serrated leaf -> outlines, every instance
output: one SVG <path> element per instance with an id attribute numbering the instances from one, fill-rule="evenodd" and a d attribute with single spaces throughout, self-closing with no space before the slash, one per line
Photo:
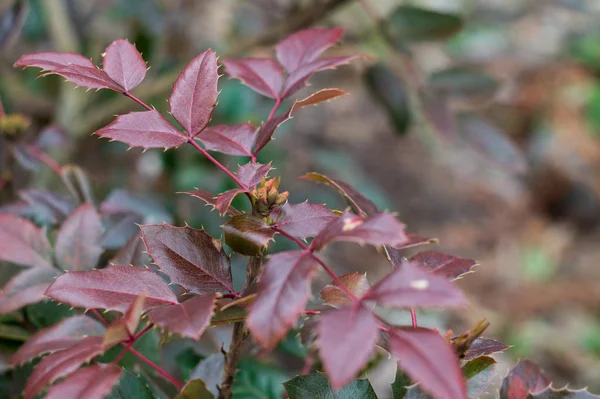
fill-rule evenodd
<path id="1" fill-rule="evenodd" d="M 251 306 L 247 321 L 247 325 L 256 341 L 266 348 L 273 348 L 285 335 L 294 324 L 299 316 L 304 310 L 311 293 L 310 284 L 317 265 L 309 253 L 301 251 L 288 251 L 275 254 L 267 261 L 259 281 L 256 300 Z"/>
<path id="2" fill-rule="evenodd" d="M 89 399 L 103 399 L 111 391 L 113 387 L 119 380 L 121 373 L 121 368 L 114 364 L 98 364 L 87 367 L 78 370 L 64 380 L 50 388 L 45 397 L 47 399 L 82 398 Z"/>
<path id="3" fill-rule="evenodd" d="M 36 303 L 44 299 L 44 293 L 48 287 L 61 272 L 57 269 L 44 267 L 35 267 L 26 270 L 18 274 L 9 281 L 0 292 L 0 314 L 8 314 L 25 306 Z"/>
<path id="4" fill-rule="evenodd" d="M 530 393 L 539 393 L 548 387 L 551 382 L 543 373 L 539 366 L 528 360 L 523 360 L 518 363 L 508 374 L 504 379 L 500 391 L 499 399 L 526 399 Z"/>
<path id="5" fill-rule="evenodd" d="M 145 246 L 139 232 L 136 232 L 109 262 L 109 264 L 116 265 L 128 265 L 141 267 L 147 264 L 149 259 L 145 252 Z"/>
<path id="6" fill-rule="evenodd" d="M 225 242 L 232 250 L 243 255 L 252 256 L 259 254 L 262 250 L 275 235 L 275 231 L 261 219 L 248 214 L 241 215 L 232 217 L 230 221 L 226 223 L 223 227 Z"/>
<path id="7" fill-rule="evenodd" d="M 437 399 L 467 399 L 465 382 L 455 354 L 448 342 L 435 331 L 419 327 L 417 328 L 394 328 L 389 330 L 389 351 L 398 359 L 399 367 L 409 375 L 413 381 L 419 382 L 422 389 L 430 393 Z"/>
<path id="8" fill-rule="evenodd" d="M 214 313 L 215 299 L 214 295 L 204 295 L 200 296 L 196 296 L 182 303 L 158 308 L 153 310 L 148 313 L 149 320 L 168 331 L 186 337 L 198 340 L 208 326 Z"/>
<path id="9" fill-rule="evenodd" d="M 139 374 L 130 371 L 126 369 L 121 372 L 121 377 L 117 385 L 116 384 L 110 394 L 103 399 L 156 399 L 157 397 L 150 388 L 148 381 Z"/>
<path id="10" fill-rule="evenodd" d="M 340 275 L 339 279 L 348 290 L 357 298 L 360 298 L 372 287 L 366 277 L 366 273 L 364 274 L 356 272 Z M 337 307 L 348 305 L 352 303 L 351 299 L 346 294 L 336 283 L 332 284 L 329 284 L 320 291 L 320 295 L 325 304 Z"/>
<path id="11" fill-rule="evenodd" d="M 103 251 L 102 245 L 104 229 L 99 215 L 93 205 L 89 204 L 84 204 L 77 208 L 67 219 L 61 227 L 57 235 L 55 246 L 55 255 L 58 265 L 65 270 L 79 271 L 90 270 L 96 267 L 99 259 Z"/>
<path id="12" fill-rule="evenodd" d="M 303 99 L 295 101 L 292 108 L 292 112 L 298 109 L 303 108 L 309 106 L 313 106 L 323 102 L 326 102 L 338 97 L 348 94 L 348 93 L 342 90 L 334 88 L 327 88 L 318 91 Z"/>
<path id="13" fill-rule="evenodd" d="M 177 227 L 164 224 L 162 225 L 141 225 L 142 236 L 149 254 L 154 260 L 155 264 L 170 278 L 172 283 L 178 284 L 193 293 L 202 294 L 226 291 L 233 291 L 230 262 L 229 258 L 222 249 L 215 246 L 214 239 L 203 230 L 194 229 L 188 226 Z"/>
<path id="14" fill-rule="evenodd" d="M 103 71 L 94 66 L 84 66 L 71 64 L 40 75 L 42 76 L 55 74 L 63 77 L 78 87 L 85 87 L 91 89 L 109 89 L 120 92 L 124 90 Z"/>
<path id="15" fill-rule="evenodd" d="M 38 212 L 42 213 L 53 223 L 60 223 L 72 212 L 74 205 L 71 201 L 57 194 L 47 190 L 37 189 L 27 189 L 19 192 L 19 197 L 29 204 L 31 206 Z"/>
<path id="16" fill-rule="evenodd" d="M 218 388 L 221 384 L 223 379 L 223 373 L 225 361 L 224 355 L 221 353 L 215 353 L 202 360 L 194 369 L 190 375 L 190 379 L 200 379 L 204 381 L 207 388 L 213 395 L 218 396 L 219 393 Z"/>
<path id="17" fill-rule="evenodd" d="M 69 375 L 75 371 L 83 364 L 107 350 L 102 343 L 104 338 L 95 336 L 85 338 L 69 348 L 58 351 L 48 356 L 38 363 L 33 372 L 28 379 L 24 391 L 24 399 L 33 399 L 48 385 L 60 378 Z"/>
<path id="18" fill-rule="evenodd" d="M 313 373 L 313 374 L 298 376 L 291 380 L 284 383 L 285 388 L 288 394 L 290 399 L 377 399 L 376 393 L 368 380 L 364 379 L 359 380 L 355 380 L 339 390 L 334 390 L 330 385 L 326 375 L 321 373 Z"/>
<path id="19" fill-rule="evenodd" d="M 216 197 L 212 194 L 204 190 L 196 189 L 196 190 L 184 193 L 202 200 L 208 205 L 216 207 Z M 236 209 L 229 206 L 226 211 L 229 215 L 234 216 L 241 215 L 241 212 Z"/>
<path id="20" fill-rule="evenodd" d="M 415 264 L 410 262 L 405 262 L 373 286 L 371 290 L 364 295 L 363 300 L 372 300 L 383 306 L 387 306 L 403 308 L 416 307 L 437 307 L 462 306 L 466 304 L 465 300 L 460 290 L 444 277 L 432 274 L 424 271 Z"/>
<path id="21" fill-rule="evenodd" d="M 145 310 L 162 305 L 178 303 L 175 295 L 161 277 L 152 271 L 131 266 L 110 266 L 104 269 L 78 272 L 69 272 L 57 278 L 46 291 L 45 295 L 59 302 L 68 304 L 74 307 L 87 308 L 97 308 L 117 311 L 123 313 L 127 310 L 132 301 L 144 292 L 147 296 L 144 305 Z"/>
<path id="22" fill-rule="evenodd" d="M 359 306 L 349 306 L 323 313 L 317 328 L 317 344 L 320 356 L 332 386 L 335 389 L 339 389 L 351 381 L 365 365 L 373 353 L 379 335 L 378 330 L 378 322 L 372 312 L 360 304 Z"/>
<path id="23" fill-rule="evenodd" d="M 273 134 L 278 127 L 291 118 L 291 109 L 288 111 L 273 117 L 264 122 L 259 128 L 256 134 L 256 142 L 254 152 L 255 155 L 259 153 L 272 139 Z"/>
<path id="24" fill-rule="evenodd" d="M 404 5 L 396 8 L 390 16 L 387 22 L 392 27 L 393 36 L 402 41 L 417 41 L 440 40 L 445 39 L 453 35 L 462 29 L 463 23 L 459 16 L 416 7 L 407 5 Z"/>
<path id="25" fill-rule="evenodd" d="M 220 215 L 226 214 L 229 210 L 232 202 L 237 195 L 238 195 L 248 191 L 244 189 L 236 188 L 238 189 L 232 189 L 224 192 L 218 195 L 214 204 L 214 208 L 218 211 Z"/>
<path id="26" fill-rule="evenodd" d="M 50 327 L 39 331 L 26 342 L 17 352 L 13 354 L 10 360 L 10 365 L 19 365 L 40 355 L 50 352 L 55 352 L 72 346 L 80 340 L 89 336 L 103 336 L 105 328 L 100 322 L 85 315 L 72 316 Z"/>
<path id="27" fill-rule="evenodd" d="M 173 116 L 188 133 L 192 138 L 202 131 L 207 125 L 210 119 L 215 106 L 218 93 L 217 86 L 218 74 L 216 56 L 212 50 L 207 50 L 199 55 L 191 61 L 181 73 L 174 84 L 172 93 L 169 99 L 170 111 Z"/>
<path id="28" fill-rule="evenodd" d="M 50 260 L 52 251 L 45 232 L 29 221 L 10 214 L 0 214 L 0 260 L 6 261 L 32 267 L 38 266 L 43 267 L 52 267 Z"/>
<path id="29" fill-rule="evenodd" d="M 195 380 L 188 381 L 183 388 L 174 399 L 214 399 L 215 397 L 207 388 L 204 382 L 200 379 L 193 379 Z"/>
<path id="30" fill-rule="evenodd" d="M 247 163 L 239 167 L 236 173 L 237 176 L 243 184 L 244 183 L 247 187 L 252 187 L 256 186 L 267 176 L 269 172 L 272 168 L 270 164 L 251 163 Z"/>
<path id="31" fill-rule="evenodd" d="M 47 71 L 52 71 L 71 65 L 76 65 L 88 67 L 95 67 L 91 60 L 79 54 L 64 52 L 43 52 L 41 53 L 27 54 L 22 56 L 15 62 L 14 67 L 28 67 L 30 66 L 40 68 Z"/>
<path id="32" fill-rule="evenodd" d="M 302 30 L 292 34 L 285 39 L 278 43 L 275 49 L 277 59 L 281 65 L 283 65 L 287 72 L 291 73 L 297 70 L 298 68 L 311 62 L 318 58 L 323 52 L 341 40 L 343 33 L 343 28 L 314 28 Z"/>
<path id="33" fill-rule="evenodd" d="M 281 209 L 273 223 L 272 226 L 289 234 L 296 237 L 303 238 L 314 236 L 318 234 L 327 224 L 338 217 L 328 208 L 324 205 L 316 204 L 311 204 L 307 202 L 302 203 L 296 204 L 286 203 Z"/>
<path id="34" fill-rule="evenodd" d="M 203 130 L 201 134 L 196 137 L 201 142 L 207 150 L 217 151 L 226 154 L 236 156 L 244 156 L 253 157 L 252 150 L 256 137 L 257 129 L 248 122 L 243 124 L 231 125 L 219 125 L 211 126 Z"/>
<path id="35" fill-rule="evenodd" d="M 484 356 L 472 360 L 465 363 L 462 368 L 463 373 L 466 380 L 467 391 L 469 398 L 478 398 L 486 393 L 488 389 L 492 384 L 495 376 L 494 371 L 496 362 L 492 357 Z"/>
<path id="36" fill-rule="evenodd" d="M 429 81 L 430 86 L 435 90 L 443 94 L 463 100 L 468 100 L 481 103 L 492 98 L 496 92 L 499 85 L 497 81 L 483 71 L 473 68 L 457 66 L 435 72 L 430 76 Z"/>
<path id="37" fill-rule="evenodd" d="M 301 178 L 319 183 L 322 183 L 334 188 L 344 197 L 352 208 L 358 213 L 365 215 L 369 215 L 377 213 L 377 208 L 375 204 L 352 186 L 342 181 L 330 178 L 322 174 L 311 172 L 301 176 Z"/>
<path id="38" fill-rule="evenodd" d="M 125 40 L 116 40 L 108 46 L 105 52 L 103 60 L 103 69 L 109 77 L 121 86 L 125 92 L 129 92 L 143 81 L 147 71 L 146 64 L 141 55 L 134 45 Z"/>
<path id="39" fill-rule="evenodd" d="M 400 246 L 408 240 L 402 223 L 398 221 L 394 215 L 384 212 L 379 213 L 369 217 L 364 217 L 346 212 L 325 226 L 312 242 L 311 247 L 315 250 L 319 250 L 326 246 L 328 243 L 336 241 L 347 241 L 378 246 L 383 245 Z"/>
<path id="40" fill-rule="evenodd" d="M 107 138 L 126 143 L 131 147 L 154 148 L 163 148 L 168 149 L 176 147 L 186 143 L 188 138 L 161 116 L 159 112 L 155 110 L 150 111 L 134 112 L 118 116 L 111 124 L 95 132 L 96 135 Z"/>
<path id="41" fill-rule="evenodd" d="M 233 78 L 239 79 L 244 85 L 265 96 L 275 99 L 279 98 L 279 93 L 281 89 L 283 81 L 283 71 L 280 65 L 274 60 L 270 58 L 244 58 L 240 59 L 235 59 L 225 60 L 223 63 L 228 74 Z"/>
<path id="42" fill-rule="evenodd" d="M 473 267 L 477 265 L 477 261 L 470 259 L 457 257 L 452 255 L 434 251 L 425 251 L 417 254 L 410 258 L 409 261 L 435 274 L 441 275 L 451 279 L 456 279 L 469 272 Z"/>
<path id="43" fill-rule="evenodd" d="M 530 393 L 527 397 L 527 399 L 596 399 L 600 398 L 600 396 L 592 394 L 585 389 L 576 390 L 572 390 L 565 387 L 560 389 L 556 389 L 550 386 L 545 389 L 539 392 L 534 393 Z"/>
<path id="44" fill-rule="evenodd" d="M 283 397 L 284 391 L 283 383 L 288 377 L 283 373 L 280 367 L 267 364 L 256 360 L 252 358 L 245 358 L 239 363 L 238 370 L 232 386 L 233 398 L 238 399 L 279 399 Z"/>
<path id="45" fill-rule="evenodd" d="M 142 293 L 132 302 L 127 310 L 122 317 L 114 321 L 106 329 L 103 344 L 106 346 L 111 346 L 127 340 L 129 338 L 134 336 L 139 324 L 143 309 L 144 309 L 144 302 L 146 298 L 145 293 Z"/>
<path id="46" fill-rule="evenodd" d="M 480 338 L 476 338 L 469 347 L 463 358 L 465 360 L 471 360 L 481 356 L 502 352 L 509 348 L 510 346 L 498 341 L 490 339 Z"/>

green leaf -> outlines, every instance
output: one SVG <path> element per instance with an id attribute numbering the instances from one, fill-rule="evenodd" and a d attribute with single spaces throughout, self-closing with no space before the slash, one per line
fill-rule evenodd
<path id="1" fill-rule="evenodd" d="M 278 368 L 258 361 L 252 358 L 246 358 L 241 361 L 238 367 L 238 372 L 235 377 L 232 389 L 234 399 L 281 399 L 284 391 L 283 383 L 288 377 Z"/>
<path id="2" fill-rule="evenodd" d="M 389 18 L 388 22 L 392 29 L 394 37 L 402 41 L 417 41 L 440 40 L 447 39 L 459 31 L 463 25 L 463 21 L 459 16 L 406 5 L 396 8 Z"/>
<path id="3" fill-rule="evenodd" d="M 0 324 L 0 339 L 3 339 L 15 341 L 26 341 L 31 335 L 27 330 L 19 326 L 13 325 Z"/>
<path id="4" fill-rule="evenodd" d="M 492 357 L 486 356 L 482 356 L 466 362 L 462 368 L 463 373 L 467 382 L 467 393 L 470 398 L 477 398 L 481 396 L 485 393 L 492 383 L 494 378 L 494 370 L 496 362 Z"/>
<path id="5" fill-rule="evenodd" d="M 433 73 L 430 77 L 429 82 L 432 87 L 439 92 L 462 100 L 471 100 L 479 103 L 491 99 L 498 89 L 498 82 L 486 73 L 477 69 L 465 67 L 453 67 Z"/>
<path id="6" fill-rule="evenodd" d="M 244 255 L 251 256 L 258 255 L 273 237 L 275 233 L 263 220 L 251 215 L 243 214 L 244 215 L 235 216 L 228 222 L 223 227 L 225 242 L 233 251 Z"/>
<path id="7" fill-rule="evenodd" d="M 204 382 L 200 379 L 196 379 L 190 381 L 185 385 L 181 391 L 174 399 L 214 399 L 214 395 L 207 389 Z"/>
<path id="8" fill-rule="evenodd" d="M 303 345 L 300 339 L 300 333 L 299 329 L 293 329 L 288 332 L 283 340 L 279 342 L 278 347 L 279 350 L 292 356 L 302 359 L 308 355 L 309 351 L 307 347 Z"/>
<path id="9" fill-rule="evenodd" d="M 291 399 L 378 399 L 373 388 L 368 380 L 354 380 L 343 388 L 336 392 L 331 387 L 325 374 L 319 373 L 314 373 L 307 375 L 299 376 L 291 380 L 284 383 L 285 388 L 290 398 Z"/>
<path id="10" fill-rule="evenodd" d="M 70 317 L 80 313 L 71 309 L 68 305 L 62 304 L 52 301 L 47 300 L 26 307 L 25 310 L 26 316 L 29 322 L 37 328 L 41 329 L 49 327 L 57 323 L 66 317 Z"/>
<path id="11" fill-rule="evenodd" d="M 126 369 L 124 369 L 118 384 L 114 386 L 110 395 L 103 399 L 156 399 L 157 397 L 152 391 L 147 380 L 138 373 L 134 373 Z"/>
<path id="12" fill-rule="evenodd" d="M 397 370 L 395 379 L 391 385 L 392 393 L 392 399 L 404 399 L 408 391 L 407 387 L 413 384 L 412 383 L 408 376 L 405 374 L 398 368 Z"/>

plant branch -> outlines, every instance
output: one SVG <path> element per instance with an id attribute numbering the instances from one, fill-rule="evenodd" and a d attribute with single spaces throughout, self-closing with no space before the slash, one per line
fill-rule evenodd
<path id="1" fill-rule="evenodd" d="M 413 328 L 417 328 L 418 327 L 417 320 L 416 312 L 414 308 L 410 308 L 410 311 L 412 323 Z"/>
<path id="2" fill-rule="evenodd" d="M 130 93 L 128 92 L 124 92 L 123 94 L 127 97 L 131 99 L 142 106 L 148 110 L 153 110 L 153 108 L 148 105 L 144 102 L 139 99 Z"/>
<path id="3" fill-rule="evenodd" d="M 273 107 L 268 117 L 268 120 L 272 119 L 281 103 L 281 98 L 277 98 Z"/>
<path id="4" fill-rule="evenodd" d="M 176 386 L 180 391 L 183 387 L 183 384 L 182 384 L 164 370 L 142 354 L 136 350 L 132 347 L 130 347 L 129 350 L 133 355 L 153 369 Z"/>
<path id="5" fill-rule="evenodd" d="M 241 182 L 237 176 L 223 165 L 217 160 L 213 157 L 203 148 L 191 137 L 188 139 L 188 143 L 192 145 L 194 148 L 200 152 L 216 166 L 224 172 L 241 188 L 246 190 L 250 189 L 242 182 Z M 245 194 L 249 195 L 248 193 Z"/>
<path id="6" fill-rule="evenodd" d="M 60 176 L 62 173 L 62 166 L 51 157 L 47 154 L 42 151 L 34 145 L 31 145 L 27 147 L 28 152 L 35 158 L 46 165 L 54 171 L 54 172 Z"/>
<path id="7" fill-rule="evenodd" d="M 108 327 L 109 324 L 107 322 L 104 318 L 96 309 L 93 308 L 89 310 L 105 327 Z"/>

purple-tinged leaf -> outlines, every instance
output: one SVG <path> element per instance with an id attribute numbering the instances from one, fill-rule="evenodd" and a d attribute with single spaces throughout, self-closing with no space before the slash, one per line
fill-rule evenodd
<path id="1" fill-rule="evenodd" d="M 89 336 L 103 336 L 105 328 L 100 322 L 85 315 L 79 315 L 64 319 L 51 327 L 39 331 L 14 353 L 10 360 L 10 365 L 20 365 L 38 356 L 51 352 L 55 352 L 72 346 L 81 340 Z"/>
<path id="2" fill-rule="evenodd" d="M 259 279 L 257 298 L 251 307 L 247 320 L 247 324 L 255 340 L 266 348 L 273 348 L 285 335 L 294 324 L 299 316 L 304 310 L 311 293 L 310 285 L 312 276 L 316 270 L 316 264 L 312 257 L 309 253 L 301 251 L 289 251 L 278 253 L 272 256 L 264 266 L 264 271 Z"/>
<path id="3" fill-rule="evenodd" d="M 33 207 L 35 211 L 42 213 L 53 223 L 60 223 L 72 212 L 74 205 L 72 202 L 50 191 L 38 189 L 26 189 L 19 192 L 19 196 L 26 202 Z"/>
<path id="4" fill-rule="evenodd" d="M 85 338 L 69 348 L 58 351 L 48 356 L 38 363 L 33 372 L 28 379 L 24 391 L 24 399 L 33 399 L 47 386 L 62 377 L 67 376 L 74 372 L 82 365 L 108 349 L 103 346 L 103 338 L 94 336 Z"/>
<path id="5" fill-rule="evenodd" d="M 317 329 L 318 338 L 317 343 L 321 360 L 334 389 L 339 389 L 351 381 L 366 364 L 374 350 L 378 337 L 378 324 L 377 320 L 371 311 L 361 305 L 357 307 L 349 306 L 322 314 Z"/>
<path id="6" fill-rule="evenodd" d="M 112 388 L 119 380 L 121 372 L 121 368 L 116 365 L 117 364 L 98 364 L 83 368 L 75 372 L 67 378 L 49 389 L 44 399 L 63 399 L 68 398 L 103 399 L 110 393 Z"/>
<path id="7" fill-rule="evenodd" d="M 389 245 L 393 246 L 402 245 L 407 239 L 404 229 L 404 225 L 396 219 L 396 217 L 390 213 L 382 212 L 367 218 L 346 212 L 332 221 L 316 236 L 310 246 L 316 250 L 319 250 L 332 241 L 348 241 L 352 242 L 365 243 L 376 246 L 381 245 Z"/>
<path id="8" fill-rule="evenodd" d="M 301 66 L 293 72 L 289 74 L 285 81 L 281 94 L 281 98 L 286 98 L 292 95 L 307 85 L 309 80 L 314 73 L 329 69 L 333 69 L 341 65 L 347 64 L 353 60 L 362 57 L 358 56 L 344 56 L 338 57 L 321 58 L 307 64 Z"/>
<path id="9" fill-rule="evenodd" d="M 57 235 L 55 246 L 55 254 L 58 265 L 65 270 L 79 271 L 88 270 L 95 268 L 103 251 L 102 245 L 104 229 L 99 215 L 93 205 L 89 204 L 84 204 L 77 208 L 67 219 L 61 227 Z"/>
<path id="10" fill-rule="evenodd" d="M 397 249 L 404 249 L 422 245 L 437 244 L 440 242 L 437 238 L 431 238 L 419 236 L 415 234 L 410 232 L 406 232 L 408 240 L 408 242 L 396 248 Z"/>
<path id="11" fill-rule="evenodd" d="M 103 339 L 103 344 L 106 346 L 111 346 L 125 341 L 134 336 L 139 324 L 143 309 L 146 296 L 143 292 L 132 302 L 123 316 L 110 324 L 106 329 Z"/>
<path id="12" fill-rule="evenodd" d="M 357 298 L 360 298 L 372 287 L 366 277 L 366 274 L 363 274 L 356 272 L 340 275 L 339 279 L 348 290 Z M 337 307 L 348 305 L 352 303 L 351 299 L 346 294 L 337 284 L 329 284 L 320 291 L 320 295 L 325 304 Z"/>
<path id="13" fill-rule="evenodd" d="M 180 336 L 198 340 L 208 326 L 214 313 L 215 301 L 214 295 L 210 294 L 208 295 L 196 296 L 182 303 L 158 308 L 153 310 L 148 313 L 148 317 L 150 321 L 171 333 L 182 335 Z"/>
<path id="14" fill-rule="evenodd" d="M 456 132 L 456 124 L 455 115 L 452 111 L 445 96 L 427 91 L 421 91 L 419 94 L 419 98 L 423 111 L 424 120 L 430 125 L 433 131 L 441 140 L 450 141 Z"/>
<path id="15" fill-rule="evenodd" d="M 482 356 L 489 355 L 507 350 L 510 346 L 495 340 L 482 338 L 477 338 L 472 342 L 463 359 L 468 361 L 476 358 Z"/>
<path id="16" fill-rule="evenodd" d="M 159 202 L 153 200 L 148 196 L 138 195 L 122 189 L 114 189 L 110 194 L 100 205 L 101 214 L 119 214 L 117 213 L 134 214 L 143 216 L 147 223 L 154 223 L 166 221 L 168 222 L 172 219 L 170 215 Z M 153 222 L 147 220 L 155 220 Z"/>
<path id="17" fill-rule="evenodd" d="M 188 133 L 192 138 L 206 127 L 210 119 L 215 106 L 218 93 L 217 90 L 218 70 L 215 52 L 211 50 L 207 50 L 192 60 L 181 73 L 173 86 L 173 90 L 169 100 L 170 109 L 171 113 L 174 117 Z"/>
<path id="18" fill-rule="evenodd" d="M 149 259 L 145 252 L 145 247 L 138 230 L 136 232 L 108 263 L 112 265 L 128 265 L 141 267 L 147 265 Z"/>
<path id="19" fill-rule="evenodd" d="M 255 147 L 254 154 L 258 154 L 272 139 L 274 133 L 277 128 L 282 124 L 291 118 L 291 110 L 273 117 L 269 119 L 260 126 L 256 135 L 256 143 Z"/>
<path id="20" fill-rule="evenodd" d="M 374 214 L 378 212 L 376 205 L 353 187 L 348 184 L 338 180 L 332 179 L 327 176 L 314 172 L 310 172 L 300 177 L 303 179 L 325 184 L 336 189 L 346 200 L 356 213 L 367 215 Z"/>
<path id="21" fill-rule="evenodd" d="M 109 89 L 120 92 L 124 90 L 116 83 L 103 71 L 94 66 L 92 67 L 72 64 L 43 74 L 40 76 L 46 76 L 51 74 L 55 74 L 63 77 L 78 87 L 85 87 L 91 89 Z"/>
<path id="22" fill-rule="evenodd" d="M 199 189 L 189 192 L 184 193 L 200 199 L 206 203 L 214 208 L 216 207 L 216 197 L 210 193 L 206 191 Z M 227 209 L 227 213 L 233 216 L 241 215 L 241 212 L 236 209 L 229 206 Z"/>
<path id="23" fill-rule="evenodd" d="M 493 358 L 487 356 L 483 356 L 467 362 L 463 365 L 462 370 L 466 383 L 467 393 L 470 398 L 478 398 L 485 394 L 492 383 L 493 383 L 495 375 L 494 371 L 496 362 Z"/>
<path id="24" fill-rule="evenodd" d="M 125 40 L 116 40 L 110 45 L 106 49 L 103 60 L 103 69 L 109 77 L 121 86 L 125 92 L 129 92 L 143 81 L 147 71 L 147 66 L 141 55 L 134 45 Z"/>
<path id="25" fill-rule="evenodd" d="M 177 147 L 187 142 L 187 137 L 178 130 L 165 119 L 155 110 L 150 111 L 136 112 L 118 116 L 111 124 L 95 132 L 99 136 L 122 142 L 132 147 L 153 148 L 163 148 L 168 149 Z"/>
<path id="26" fill-rule="evenodd" d="M 261 183 L 262 179 L 266 177 L 272 168 L 270 164 L 251 163 L 247 163 L 239 167 L 236 174 L 240 181 L 250 188 L 254 187 Z"/>
<path id="27" fill-rule="evenodd" d="M 527 396 L 527 399 L 599 399 L 600 396 L 592 394 L 585 389 L 573 390 L 565 387 L 558 389 L 553 388 L 552 386 L 548 386 L 547 388 L 539 392 L 531 393 Z"/>
<path id="28" fill-rule="evenodd" d="M 25 306 L 36 303 L 44 299 L 44 293 L 48 287 L 61 272 L 55 268 L 43 267 L 34 267 L 21 272 L 11 279 L 0 292 L 0 314 L 8 314 Z"/>
<path id="29" fill-rule="evenodd" d="M 41 53 L 27 54 L 22 56 L 15 62 L 14 67 L 36 67 L 46 71 L 53 71 L 72 65 L 76 65 L 91 68 L 95 68 L 95 67 L 91 60 L 79 54 L 64 52 L 45 52 Z"/>
<path id="30" fill-rule="evenodd" d="M 199 379 L 193 379 L 188 381 L 174 399 L 214 399 L 215 397 L 210 391 L 203 380 Z"/>
<path id="31" fill-rule="evenodd" d="M 300 100 L 295 101 L 292 108 L 292 112 L 298 109 L 303 108 L 309 106 L 313 106 L 323 102 L 326 102 L 338 97 L 348 94 L 348 93 L 342 90 L 335 88 L 327 88 L 316 92 L 305 98 Z"/>
<path id="32" fill-rule="evenodd" d="M 238 195 L 247 191 L 243 189 L 238 188 L 236 189 L 232 189 L 222 193 L 217 197 L 215 202 L 214 207 L 219 213 L 221 216 L 227 213 L 229 209 L 234 198 Z"/>
<path id="33" fill-rule="evenodd" d="M 394 328 L 389 331 L 389 350 L 398 360 L 399 367 L 409 375 L 413 381 L 420 383 L 421 389 L 432 394 L 437 399 L 467 399 L 465 382 L 455 354 L 451 347 L 445 339 L 435 331 L 419 327 L 417 328 Z"/>
<path id="34" fill-rule="evenodd" d="M 27 266 L 36 267 L 52 267 L 50 260 L 52 251 L 45 232 L 29 221 L 10 214 L 0 214 L 0 260 L 11 262 Z"/>
<path id="35" fill-rule="evenodd" d="M 248 214 L 241 215 L 232 217 L 230 221 L 226 223 L 223 227 L 225 242 L 232 250 L 243 255 L 252 256 L 259 254 L 262 250 L 274 236 L 276 232 L 270 226 L 266 224 L 264 220 Z"/>
<path id="36" fill-rule="evenodd" d="M 134 299 L 145 292 L 146 298 L 144 305 L 144 310 L 163 305 L 177 303 L 177 298 L 168 285 L 161 277 L 152 271 L 131 266 L 110 266 L 104 269 L 78 272 L 69 272 L 57 278 L 46 291 L 45 295 L 59 302 L 81 308 L 97 308 L 117 311 L 122 313 L 126 312 L 129 306 Z"/>
<path id="37" fill-rule="evenodd" d="M 300 31 L 292 34 L 277 44 L 276 49 L 276 55 L 277 59 L 284 67 L 288 73 L 292 73 L 300 67 L 309 63 L 316 59 L 326 50 L 341 40 L 343 33 L 343 28 L 313 28 Z"/>
<path id="38" fill-rule="evenodd" d="M 439 307 L 462 306 L 466 304 L 465 300 L 460 290 L 453 285 L 447 278 L 424 271 L 417 265 L 411 262 L 405 262 L 377 283 L 363 298 L 365 300 L 372 300 L 381 305 L 401 308 L 418 307 Z"/>
<path id="39" fill-rule="evenodd" d="M 206 383 L 207 388 L 216 398 L 219 394 L 218 388 L 221 384 L 223 379 L 223 373 L 225 361 L 224 355 L 221 353 L 214 353 L 201 361 L 192 371 L 189 378 L 192 379 L 200 379 Z"/>
<path id="40" fill-rule="evenodd" d="M 162 225 L 141 225 L 142 236 L 149 254 L 154 260 L 155 264 L 171 279 L 171 283 L 178 284 L 189 291 L 198 294 L 203 294 L 227 291 L 233 291 L 230 262 L 229 258 L 221 248 L 216 246 L 214 239 L 203 230 L 195 229 L 188 226 L 184 227 L 177 227 L 164 224 Z"/>
<path id="41" fill-rule="evenodd" d="M 226 154 L 234 156 L 245 156 L 252 157 L 252 148 L 255 141 L 257 130 L 253 125 L 248 122 L 243 124 L 231 125 L 219 125 L 211 126 L 202 131 L 201 135 L 197 136 L 197 139 L 202 142 L 207 150 L 217 151 Z"/>
<path id="42" fill-rule="evenodd" d="M 417 254 L 408 260 L 435 274 L 441 275 L 453 280 L 458 278 L 465 274 L 471 272 L 469 271 L 478 264 L 475 260 L 457 257 L 452 255 L 434 251 L 425 251 Z"/>
<path id="43" fill-rule="evenodd" d="M 328 208 L 324 205 L 316 204 L 311 204 L 307 202 L 296 204 L 286 203 L 281 209 L 276 218 L 272 226 L 289 234 L 296 237 L 303 238 L 315 236 L 329 223 L 338 217 Z"/>
<path id="44" fill-rule="evenodd" d="M 543 373 L 539 366 L 528 360 L 523 360 L 518 363 L 509 373 L 504 379 L 500 391 L 499 399 L 527 399 L 530 392 L 534 394 L 542 391 L 548 387 L 551 382 Z"/>
<path id="45" fill-rule="evenodd" d="M 244 85 L 265 96 L 275 99 L 279 98 L 279 93 L 281 89 L 283 81 L 283 71 L 280 65 L 274 60 L 270 58 L 243 58 L 234 60 L 225 60 L 223 63 L 228 74 L 233 78 L 239 79 Z"/>

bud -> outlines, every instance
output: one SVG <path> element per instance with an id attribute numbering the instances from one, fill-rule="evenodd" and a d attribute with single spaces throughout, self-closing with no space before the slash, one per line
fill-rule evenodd
<path id="1" fill-rule="evenodd" d="M 0 133 L 9 136 L 17 136 L 21 134 L 28 128 L 30 124 L 30 120 L 24 116 L 20 114 L 11 114 L 0 117 Z"/>
<path id="2" fill-rule="evenodd" d="M 258 187 L 255 188 L 252 192 L 254 209 L 262 216 L 267 217 L 276 208 L 282 206 L 287 200 L 289 194 L 288 192 L 280 193 L 278 189 L 280 182 L 280 177 L 268 180 L 263 180 Z"/>

